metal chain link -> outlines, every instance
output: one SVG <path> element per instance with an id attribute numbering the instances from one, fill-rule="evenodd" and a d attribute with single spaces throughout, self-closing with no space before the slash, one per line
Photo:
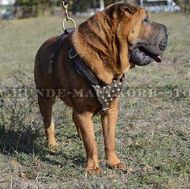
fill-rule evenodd
<path id="1" fill-rule="evenodd" d="M 74 26 L 74 28 L 76 28 L 76 24 L 74 20 L 70 17 L 69 16 L 68 11 L 68 7 L 69 3 L 68 5 L 68 0 L 63 0 L 63 6 L 65 13 L 66 18 L 64 19 L 63 24 L 62 26 L 64 31 L 66 30 L 66 26 L 65 28 L 66 22 L 71 22 Z"/>
<path id="2" fill-rule="evenodd" d="M 68 2 L 67 2 L 63 0 L 63 6 L 65 13 L 67 21 L 69 21 L 68 8 Z"/>

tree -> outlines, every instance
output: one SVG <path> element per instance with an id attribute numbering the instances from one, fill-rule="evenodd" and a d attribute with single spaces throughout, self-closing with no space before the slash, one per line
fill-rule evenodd
<path id="1" fill-rule="evenodd" d="M 16 6 L 24 6 L 26 11 L 25 11 L 26 13 L 28 8 L 28 12 L 34 11 L 35 12 L 34 15 L 43 14 L 47 10 L 52 10 L 50 9 L 56 6 L 62 6 L 62 0 L 16 0 Z M 103 7 L 115 2 L 118 2 L 119 0 L 80 0 L 68 0 L 69 4 L 69 10 L 73 12 L 73 13 L 80 12 L 86 12 L 89 8 L 94 9 L 94 11 L 98 8 L 103 8 Z M 125 0 L 127 1 L 129 0 Z"/>
<path id="2" fill-rule="evenodd" d="M 190 12 L 190 4 L 189 0 L 175 0 L 175 1 L 181 8 L 182 12 L 186 13 L 184 14 L 189 14 Z"/>

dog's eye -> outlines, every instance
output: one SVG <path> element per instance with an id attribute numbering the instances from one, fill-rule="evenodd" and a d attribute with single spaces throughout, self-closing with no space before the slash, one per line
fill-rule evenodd
<path id="1" fill-rule="evenodd" d="M 146 18 L 142 21 L 146 22 L 149 22 L 149 18 L 147 17 L 144 17 Z"/>

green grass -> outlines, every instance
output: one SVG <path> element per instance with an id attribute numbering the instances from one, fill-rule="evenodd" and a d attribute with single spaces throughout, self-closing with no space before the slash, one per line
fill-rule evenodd
<path id="1" fill-rule="evenodd" d="M 190 22 L 189 18 L 178 14 L 157 14 L 152 16 L 154 20 L 165 24 L 169 29 L 169 45 L 162 64 L 155 63 L 145 67 L 137 67 L 126 74 L 126 85 L 121 102 L 120 113 L 117 130 L 117 151 L 121 159 L 128 164 L 129 171 L 125 173 L 109 169 L 105 166 L 103 140 L 99 118 L 95 117 L 95 127 L 100 156 L 101 164 L 103 171 L 100 176 L 85 177 L 84 167 L 85 163 L 85 152 L 82 143 L 77 136 L 75 128 L 71 118 L 71 110 L 59 101 L 54 109 L 55 113 L 56 132 L 58 140 L 61 145 L 61 149 L 59 153 L 55 155 L 50 155 L 47 150 L 41 118 L 36 101 L 36 96 L 30 96 L 24 99 L 13 99 L 5 98 L 5 104 L 0 110 L 0 188 L 27 188 L 30 184 L 32 187 L 57 188 L 127 188 L 131 189 L 146 188 L 168 188 L 185 189 L 190 188 L 190 114 L 189 110 L 190 104 L 189 100 L 190 58 L 190 40 L 189 36 L 190 26 Z M 39 18 L 11 21 L 4 29 L 0 30 L 0 80 L 1 88 L 8 87 L 34 87 L 33 74 L 34 59 L 36 51 L 43 42 L 50 37 L 62 33 L 61 26 L 62 19 L 55 17 L 41 17 Z M 135 89 L 138 90 L 156 90 L 160 95 L 156 97 L 145 96 L 144 98 L 131 97 L 127 94 Z M 170 94 L 171 90 L 178 90 L 180 94 L 171 96 Z M 183 95 L 184 89 L 187 89 L 187 93 Z M 79 19 L 78 24 L 84 19 Z"/>

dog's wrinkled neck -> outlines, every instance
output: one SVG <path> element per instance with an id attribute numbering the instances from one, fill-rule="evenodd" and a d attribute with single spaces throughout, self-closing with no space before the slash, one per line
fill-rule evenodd
<path id="1" fill-rule="evenodd" d="M 74 32 L 72 40 L 75 48 L 79 54 L 93 71 L 95 72 L 100 79 L 106 83 L 110 84 L 114 78 L 119 76 L 123 74 L 129 68 L 128 61 L 128 52 L 127 54 L 128 49 L 126 41 L 121 38 L 117 34 L 117 27 L 115 22 L 115 25 L 109 25 L 110 21 L 105 17 L 104 12 L 100 12 L 79 26 L 79 28 Z M 88 51 L 84 51 L 83 49 L 88 49 Z"/>

